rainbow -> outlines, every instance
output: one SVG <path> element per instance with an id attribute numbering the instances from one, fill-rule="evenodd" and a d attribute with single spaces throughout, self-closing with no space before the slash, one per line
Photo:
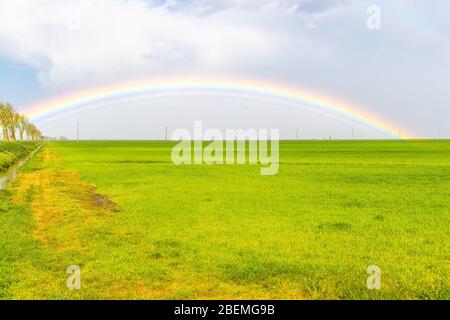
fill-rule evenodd
<path id="1" fill-rule="evenodd" d="M 200 78 L 178 77 L 173 78 L 147 79 L 94 88 L 36 103 L 22 108 L 24 114 L 32 121 L 39 121 L 81 108 L 97 105 L 112 100 L 128 98 L 133 96 L 159 94 L 184 90 L 220 90 L 260 95 L 289 100 L 298 105 L 309 105 L 347 117 L 390 137 L 398 137 L 398 127 L 376 116 L 362 111 L 361 109 L 344 102 L 339 101 L 314 93 L 310 90 L 304 91 L 294 87 L 255 80 L 250 80 L 239 78 Z M 416 137 L 410 133 L 403 131 L 402 138 L 412 139 Z"/>

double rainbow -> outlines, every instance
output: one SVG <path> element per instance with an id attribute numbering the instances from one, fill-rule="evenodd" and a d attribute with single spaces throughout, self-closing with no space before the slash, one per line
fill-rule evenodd
<path id="1" fill-rule="evenodd" d="M 306 104 L 347 117 L 385 134 L 390 137 L 398 137 L 398 127 L 385 120 L 363 111 L 347 103 L 334 100 L 325 96 L 299 90 L 293 87 L 254 80 L 248 80 L 240 78 L 190 78 L 179 77 L 175 78 L 142 80 L 95 88 L 55 98 L 28 106 L 23 109 L 24 114 L 28 116 L 31 121 L 38 121 L 85 107 L 93 106 L 106 101 L 128 98 L 141 95 L 148 95 L 175 92 L 179 90 L 216 90 L 237 92 L 260 95 L 289 100 L 300 106 Z M 410 139 L 415 137 L 410 133 L 403 131 L 402 138 Z"/>

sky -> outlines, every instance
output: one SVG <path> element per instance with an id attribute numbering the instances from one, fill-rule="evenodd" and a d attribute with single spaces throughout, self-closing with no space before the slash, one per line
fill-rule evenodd
<path id="1" fill-rule="evenodd" d="M 386 120 L 398 127 L 399 133 L 406 130 L 421 138 L 450 137 L 450 1 L 394 0 L 375 1 L 354 0 L 219 0 L 215 1 L 199 0 L 88 0 L 0 0 L 0 100 L 12 102 L 19 111 L 26 113 L 31 104 L 88 89 L 141 79 L 157 79 L 161 77 L 228 77 L 234 79 L 251 79 L 319 92 L 323 96 L 350 103 L 361 110 Z M 224 128 L 278 128 L 282 138 L 363 138 L 386 138 L 385 134 L 346 117 L 308 106 L 251 94 L 236 94 L 219 90 L 205 92 L 171 92 L 164 96 L 131 97 L 127 100 L 109 100 L 96 107 L 87 106 L 52 118 L 45 118 L 35 122 L 45 135 L 74 138 L 78 121 L 81 139 L 164 139 L 165 129 L 192 128 L 193 121 L 202 120 L 205 127 Z M 375 29 L 367 21 L 373 18 L 373 6 L 379 10 Z"/>

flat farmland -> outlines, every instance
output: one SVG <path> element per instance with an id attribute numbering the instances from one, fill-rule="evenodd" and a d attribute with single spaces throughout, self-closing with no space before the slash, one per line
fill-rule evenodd
<path id="1" fill-rule="evenodd" d="M 174 142 L 142 141 L 105 141 L 47 142 L 22 169 L 18 177 L 0 192 L 0 297 L 4 299 L 67 299 L 71 298 L 194 299 L 450 299 L 450 141 L 445 140 L 387 141 L 280 141 L 280 171 L 274 176 L 261 176 L 259 165 L 174 165 L 170 159 Z M 81 271 L 81 289 L 68 290 L 66 268 L 71 265 L 79 266 Z M 373 264 L 381 269 L 381 288 L 373 291 L 367 288 L 367 268 Z"/>

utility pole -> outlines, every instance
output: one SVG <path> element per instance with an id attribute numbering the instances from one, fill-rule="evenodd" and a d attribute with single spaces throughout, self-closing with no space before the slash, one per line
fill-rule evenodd
<path id="1" fill-rule="evenodd" d="M 165 130 L 165 139 L 167 142 L 168 138 L 168 128 L 166 125 Z"/>
<path id="2" fill-rule="evenodd" d="M 77 122 L 77 142 L 79 142 L 79 122 Z"/>

